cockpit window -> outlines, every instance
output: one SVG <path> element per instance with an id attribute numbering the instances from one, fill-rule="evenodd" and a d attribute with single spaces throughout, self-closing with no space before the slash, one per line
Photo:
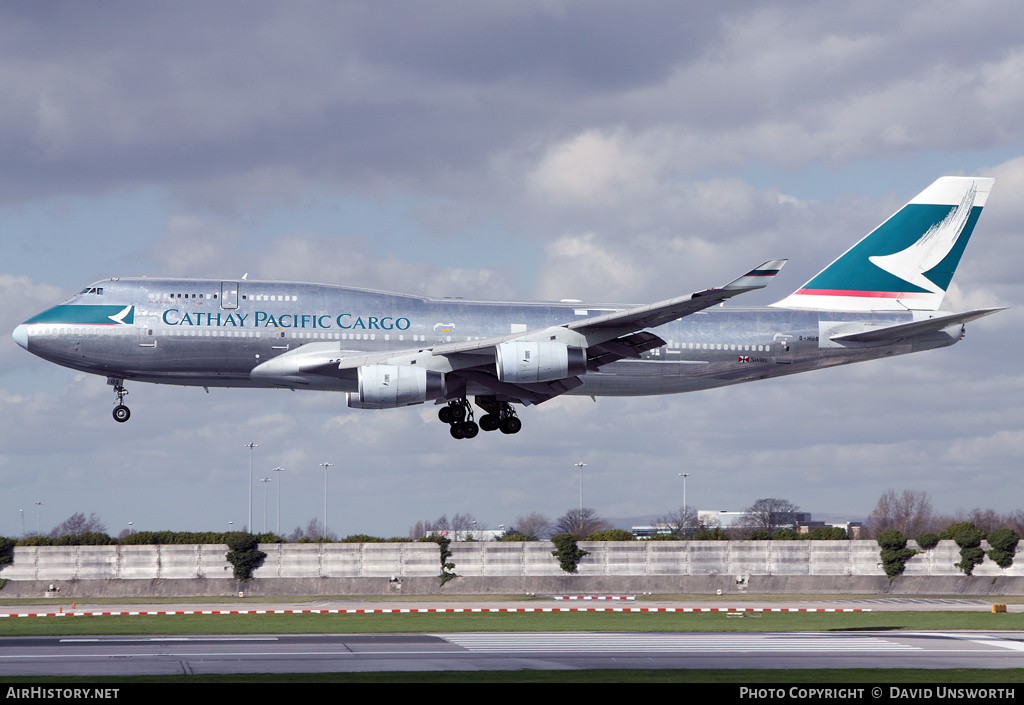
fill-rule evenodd
<path id="1" fill-rule="evenodd" d="M 80 295 L 91 294 L 103 295 L 103 287 L 89 287 L 80 292 Z"/>

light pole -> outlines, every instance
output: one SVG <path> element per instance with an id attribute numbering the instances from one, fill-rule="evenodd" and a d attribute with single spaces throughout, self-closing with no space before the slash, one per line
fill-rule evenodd
<path id="1" fill-rule="evenodd" d="M 324 526 L 322 532 L 323 538 L 326 539 L 328 529 L 327 524 L 328 510 L 327 512 L 328 502 L 327 498 L 328 496 L 328 469 L 333 466 L 333 463 L 324 462 L 319 465 L 324 468 Z"/>
<path id="2" fill-rule="evenodd" d="M 678 477 L 679 476 L 683 478 L 683 497 L 684 501 L 683 506 L 685 512 L 687 506 L 686 499 L 686 478 L 692 475 L 689 473 L 678 473 Z"/>
<path id="3" fill-rule="evenodd" d="M 578 462 L 574 465 L 580 469 L 580 510 L 582 515 L 583 505 L 583 469 L 588 465 L 582 462 Z"/>
<path id="4" fill-rule="evenodd" d="M 690 473 L 678 473 L 678 477 L 679 476 L 683 478 L 683 497 L 684 501 L 683 506 L 683 514 L 681 518 L 685 523 L 688 518 L 688 510 L 686 500 L 686 480 L 690 475 Z M 684 536 L 686 535 L 684 529 Z"/>
<path id="5" fill-rule="evenodd" d="M 280 514 L 281 486 L 281 482 L 279 477 L 278 486 L 277 509 L 277 527 L 276 531 L 279 536 L 281 529 L 280 524 Z M 277 467 L 272 470 L 279 473 L 284 471 L 284 468 L 280 467 Z"/>
<path id="6" fill-rule="evenodd" d="M 43 504 L 40 500 L 34 503 L 37 507 L 37 536 L 40 535 L 40 523 L 41 507 Z"/>
<path id="7" fill-rule="evenodd" d="M 251 533 L 252 529 L 252 481 L 253 459 L 253 452 L 254 448 L 259 446 L 253 442 L 251 442 L 242 446 L 250 449 L 249 479 L 248 502 L 248 523 L 247 528 Z"/>
<path id="8" fill-rule="evenodd" d="M 268 484 L 272 480 L 269 478 L 261 478 L 259 481 L 264 484 L 265 491 L 264 506 L 264 532 L 268 531 L 267 530 L 267 504 Z"/>

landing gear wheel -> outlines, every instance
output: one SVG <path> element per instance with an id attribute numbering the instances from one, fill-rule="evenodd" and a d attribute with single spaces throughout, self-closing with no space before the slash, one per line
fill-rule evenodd
<path id="1" fill-rule="evenodd" d="M 479 425 L 481 430 L 489 432 L 497 430 L 500 426 L 500 420 L 495 414 L 486 414 L 480 418 Z"/>
<path id="2" fill-rule="evenodd" d="M 107 378 L 107 384 L 113 387 L 116 395 L 116 405 L 112 413 L 113 417 L 117 422 L 122 423 L 126 422 L 130 417 L 130 410 L 123 403 L 125 397 L 128 393 L 123 384 L 123 379 L 117 378 Z"/>
<path id="3" fill-rule="evenodd" d="M 438 411 L 438 417 L 442 422 L 450 424 L 450 433 L 455 439 L 472 438 L 479 434 L 479 426 L 473 420 L 473 411 L 468 401 L 464 397 L 450 402 Z"/>
<path id="4" fill-rule="evenodd" d="M 515 416 L 505 418 L 501 421 L 500 430 L 506 434 L 516 434 L 522 429 L 522 422 Z"/>

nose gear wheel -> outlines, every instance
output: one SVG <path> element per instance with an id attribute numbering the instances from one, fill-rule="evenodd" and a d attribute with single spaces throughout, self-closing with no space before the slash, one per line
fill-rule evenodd
<path id="1" fill-rule="evenodd" d="M 124 398 L 128 393 L 124 387 L 122 379 L 108 378 L 108 384 L 113 386 L 117 398 L 115 407 L 112 413 L 114 420 L 120 423 L 126 422 L 130 417 L 130 410 L 123 402 Z"/>

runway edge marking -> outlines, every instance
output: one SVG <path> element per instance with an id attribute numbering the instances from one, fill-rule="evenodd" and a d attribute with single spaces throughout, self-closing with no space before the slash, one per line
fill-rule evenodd
<path id="1" fill-rule="evenodd" d="M 344 609 L 314 610 L 307 609 L 285 610 L 237 610 L 129 611 L 118 612 L 106 611 L 86 611 L 19 613 L 0 613 L 0 618 L 17 617 L 120 616 L 155 615 L 240 615 L 263 614 L 414 614 L 431 613 L 435 614 L 472 612 L 479 613 L 538 612 L 619 612 L 642 613 L 745 613 L 753 612 L 796 613 L 844 613 L 871 612 L 871 609 L 857 608 L 684 608 L 662 607 L 649 608 L 631 607 L 540 607 L 536 608 L 421 608 Z"/>

